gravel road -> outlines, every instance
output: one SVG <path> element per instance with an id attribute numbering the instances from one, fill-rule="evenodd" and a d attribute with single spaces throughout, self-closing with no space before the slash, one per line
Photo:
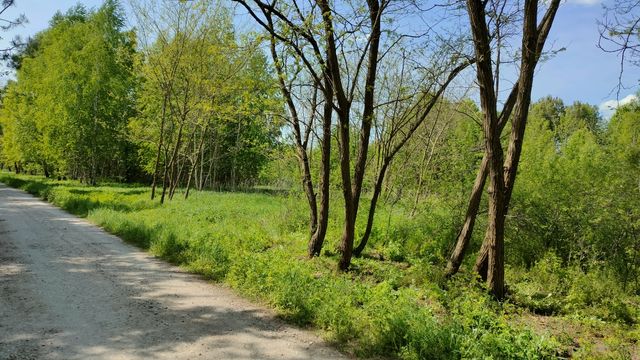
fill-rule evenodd
<path id="1" fill-rule="evenodd" d="M 26 193 L 0 184 L 0 359 L 313 359 L 340 359 L 344 357 L 312 334 L 283 324 L 268 310 L 244 300 L 223 287 L 209 283 L 152 257 L 127 244 L 84 220 L 77 218 Z"/>

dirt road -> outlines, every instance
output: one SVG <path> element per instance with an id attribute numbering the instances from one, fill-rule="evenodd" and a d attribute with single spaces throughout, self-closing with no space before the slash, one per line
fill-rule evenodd
<path id="1" fill-rule="evenodd" d="M 238 297 L 225 288 L 208 283 L 154 258 L 89 224 L 25 193 L 0 184 L 0 359 L 316 359 L 339 359 L 343 357 L 310 333 L 292 328 L 275 319 L 271 312 Z"/>

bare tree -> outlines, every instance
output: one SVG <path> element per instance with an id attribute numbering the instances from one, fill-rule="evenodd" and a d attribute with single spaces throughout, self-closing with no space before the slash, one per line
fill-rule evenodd
<path id="1" fill-rule="evenodd" d="M 330 74 L 331 69 L 328 65 L 328 51 L 322 51 L 320 42 L 321 38 L 316 29 L 318 25 L 318 4 L 293 1 L 291 6 L 274 1 L 269 3 L 258 0 L 250 1 L 234 0 L 244 8 L 249 14 L 269 35 L 271 55 L 278 74 L 280 89 L 286 103 L 289 114 L 288 122 L 292 125 L 298 159 L 302 173 L 302 184 L 309 204 L 311 237 L 309 241 L 308 253 L 311 258 L 320 254 L 327 231 L 329 211 L 329 201 L 331 138 L 332 121 L 334 109 L 333 99 L 334 95 L 334 84 Z M 319 189 L 320 195 L 320 206 L 319 211 L 311 175 L 307 149 L 309 137 L 313 125 L 310 120 L 306 125 L 300 117 L 299 103 L 294 100 L 291 80 L 302 70 L 297 65 L 293 74 L 287 74 L 284 59 L 277 51 L 278 44 L 295 59 L 309 76 L 314 98 L 309 113 L 315 114 L 315 108 L 318 104 L 317 91 L 321 93 L 324 99 L 323 110 L 320 119 L 322 125 L 321 146 L 321 169 Z"/>
<path id="2" fill-rule="evenodd" d="M 598 22 L 600 35 L 598 43 L 598 47 L 605 52 L 618 54 L 620 58 L 620 68 L 617 89 L 616 87 L 618 97 L 623 86 L 622 80 L 625 64 L 628 63 L 636 66 L 640 66 L 640 1 L 636 0 L 615 0 L 610 4 L 604 6 L 604 14 L 603 19 Z"/>
<path id="3" fill-rule="evenodd" d="M 367 216 L 367 223 L 359 244 L 354 249 L 354 255 L 359 257 L 366 246 L 371 234 L 378 200 L 381 193 L 386 174 L 394 158 L 410 139 L 418 129 L 422 126 L 449 85 L 457 76 L 461 72 L 475 61 L 472 59 L 468 59 L 458 53 L 452 54 L 446 53 L 445 59 L 439 58 L 434 62 L 434 68 L 430 69 L 428 78 L 420 81 L 426 83 L 421 91 L 405 98 L 399 90 L 393 98 L 384 104 L 388 111 L 382 111 L 381 129 L 377 144 L 379 163 L 376 171 L 372 196 Z M 405 61 L 400 61 L 398 66 L 398 61 L 393 64 L 400 67 L 401 77 L 404 77 L 405 67 Z M 397 86 L 391 86 L 402 89 L 407 85 L 401 80 Z M 402 102 L 410 103 L 414 102 L 409 106 L 401 106 Z"/>
<path id="4" fill-rule="evenodd" d="M 398 2 L 371 0 L 364 2 L 346 2 L 335 3 L 323 0 L 312 2 L 294 1 L 290 3 L 237 0 L 270 35 L 272 39 L 289 47 L 298 58 L 324 95 L 323 128 L 324 138 L 323 154 L 329 149 L 332 111 L 336 116 L 340 175 L 344 209 L 344 228 L 339 248 L 341 255 L 338 268 L 345 270 L 349 267 L 354 249 L 355 226 L 363 190 L 364 178 L 368 164 L 371 133 L 378 112 L 382 113 L 385 106 L 394 107 L 393 103 L 404 102 L 413 106 L 396 108 L 407 110 L 403 116 L 397 110 L 393 116 L 397 127 L 389 132 L 382 163 L 377 173 L 364 236 L 356 250 L 356 254 L 360 253 L 366 244 L 372 228 L 377 200 L 380 194 L 387 169 L 392 160 L 424 120 L 446 88 L 456 75 L 470 64 L 470 60 L 454 51 L 455 47 L 448 44 L 447 55 L 440 58 L 441 62 L 409 98 L 391 100 L 384 106 L 377 97 L 381 89 L 378 83 L 379 67 L 383 58 L 400 46 L 402 36 L 390 36 L 394 29 L 383 29 L 384 19 L 407 14 L 410 7 L 421 10 L 411 2 Z M 321 164 L 327 175 L 329 170 L 329 152 L 325 154 Z M 320 247 L 315 246 L 313 236 L 309 249 L 309 255 L 318 254 Z M 328 176 L 323 176 L 322 184 L 327 190 L 324 194 L 328 203 Z M 299 150 L 303 142 L 297 141 Z M 294 113 L 288 104 L 290 115 Z"/>
<path id="5" fill-rule="evenodd" d="M 277 49 L 277 41 L 274 35 L 269 35 L 270 51 L 274 66 L 277 72 L 281 92 L 286 104 L 288 112 L 287 122 L 293 130 L 293 134 L 296 151 L 296 156 L 298 160 L 301 173 L 302 186 L 308 201 L 310 216 L 309 224 L 310 228 L 310 235 L 312 238 L 317 229 L 318 221 L 318 210 L 316 197 L 308 151 L 310 137 L 313 126 L 318 100 L 318 87 L 313 84 L 311 86 L 313 93 L 308 113 L 310 116 L 307 122 L 301 119 L 300 112 L 292 93 L 294 90 L 294 79 L 300 76 L 301 69 L 298 67 L 292 71 L 290 78 L 285 70 L 286 64 L 286 54 L 279 55 Z M 269 26 L 273 28 L 273 18 L 267 18 Z M 311 252 L 309 256 L 313 256 Z"/>

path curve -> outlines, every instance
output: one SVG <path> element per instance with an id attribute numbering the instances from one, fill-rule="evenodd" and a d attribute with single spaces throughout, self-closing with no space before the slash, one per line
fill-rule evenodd
<path id="1" fill-rule="evenodd" d="M 242 299 L 224 287 L 209 283 L 150 256 L 82 219 L 73 216 L 22 191 L 9 188 L 0 183 L 0 359 L 306 359 L 344 359 L 342 355 L 308 332 L 290 327 L 275 318 L 272 312 Z"/>

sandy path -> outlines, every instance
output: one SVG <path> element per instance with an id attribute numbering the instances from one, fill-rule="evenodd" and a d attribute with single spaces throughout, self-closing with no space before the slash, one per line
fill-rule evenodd
<path id="1" fill-rule="evenodd" d="M 0 359 L 316 359 L 338 359 L 343 357 L 311 334 L 288 326 L 274 318 L 271 312 L 238 297 L 225 288 L 210 284 L 161 261 L 157 260 L 88 223 L 18 190 L 0 184 Z"/>

